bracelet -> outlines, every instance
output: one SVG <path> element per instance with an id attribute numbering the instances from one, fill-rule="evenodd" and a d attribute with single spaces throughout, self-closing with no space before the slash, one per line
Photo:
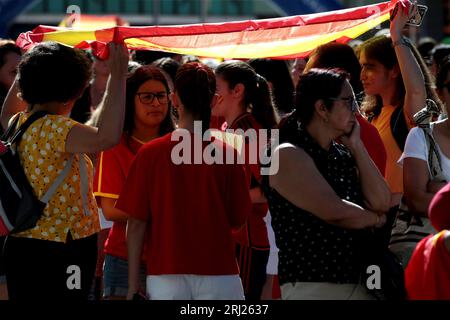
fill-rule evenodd
<path id="1" fill-rule="evenodd" d="M 408 48 L 410 47 L 408 42 L 404 39 L 402 37 L 402 39 L 395 41 L 392 43 L 392 47 L 395 48 L 397 46 L 403 46 L 401 45 L 408 47 Z"/>

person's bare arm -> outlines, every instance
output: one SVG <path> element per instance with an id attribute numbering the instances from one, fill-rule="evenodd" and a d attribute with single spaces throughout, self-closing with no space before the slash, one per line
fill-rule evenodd
<path id="1" fill-rule="evenodd" d="M 298 207 L 312 213 L 321 219 L 328 223 L 342 227 L 352 229 L 360 229 L 371 226 L 381 226 L 385 221 L 385 215 L 380 216 L 376 213 L 365 209 L 353 203 L 340 199 L 331 187 L 319 172 L 311 158 L 302 150 L 290 144 L 282 144 L 274 151 L 272 165 L 276 165 L 277 157 L 279 160 L 279 169 L 277 173 L 269 177 L 269 181 L 271 186 L 286 199 Z"/>
<path id="2" fill-rule="evenodd" d="M 399 45 L 395 45 L 394 49 L 396 54 L 401 74 L 405 87 L 406 92 L 404 102 L 404 112 L 408 119 L 410 125 L 416 125 L 413 116 L 425 106 L 426 93 L 424 77 L 420 67 L 414 55 L 409 46 L 401 44 Z M 409 11 L 403 9 L 402 3 L 398 3 L 399 7 L 395 16 L 391 22 L 390 26 L 390 30 L 392 41 L 395 44 L 403 42 L 402 33 L 409 16 L 418 8 L 408 0 L 404 0 L 405 5 L 411 8 Z"/>
<path id="3" fill-rule="evenodd" d="M 73 153 L 95 153 L 109 148 L 119 143 L 123 128 L 125 111 L 126 79 L 129 56 L 127 49 L 124 44 L 116 44 L 110 43 L 109 46 L 110 53 L 107 61 L 111 69 L 111 73 L 109 78 L 105 95 L 100 107 L 101 111 L 99 115 L 98 126 L 94 127 L 82 124 L 76 124 L 69 132 L 66 143 L 66 152 Z"/>
<path id="4" fill-rule="evenodd" d="M 104 215 L 107 220 L 111 221 L 115 221 L 126 222 L 128 219 L 128 215 L 124 212 L 123 211 L 116 208 L 115 207 L 116 199 L 108 198 L 104 197 L 100 197 L 100 205 L 102 209 Z"/>
<path id="5" fill-rule="evenodd" d="M 428 166 L 425 160 L 409 157 L 403 160 L 403 169 L 404 191 L 407 206 L 412 211 L 426 217 L 427 215 L 429 205 L 434 195 L 435 194 L 428 191 L 429 175 Z"/>
<path id="6" fill-rule="evenodd" d="M 140 289 L 139 286 L 140 281 L 139 280 L 141 256 L 143 247 L 143 243 L 146 229 L 146 222 L 141 220 L 136 219 L 132 217 L 129 217 L 127 227 L 127 233 L 126 231 L 127 239 L 128 261 L 128 292 L 127 299 L 130 300 L 132 299 L 134 294 Z"/>
<path id="7" fill-rule="evenodd" d="M 370 157 L 363 143 L 360 138 L 360 126 L 357 121 L 350 135 L 341 137 L 341 142 L 348 147 L 356 162 L 359 172 L 362 189 L 366 203 L 367 209 L 377 212 L 388 212 L 390 208 L 391 196 L 391 192 L 387 183 Z"/>

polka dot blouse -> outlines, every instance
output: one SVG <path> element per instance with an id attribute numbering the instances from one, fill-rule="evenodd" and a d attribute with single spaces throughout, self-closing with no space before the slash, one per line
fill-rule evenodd
<path id="1" fill-rule="evenodd" d="M 269 204 L 270 211 L 272 215 L 272 223 L 276 238 L 276 243 L 279 249 L 279 284 L 301 282 L 357 283 L 362 269 L 363 259 L 361 252 L 361 244 L 366 238 L 368 230 L 350 230 L 331 225 L 320 219 L 313 214 L 295 206 L 268 185 L 268 179 L 266 175 L 263 180 L 263 188 Z M 297 135 L 280 142 L 289 142 L 303 149 L 313 160 L 319 171 L 337 194 L 341 198 L 359 205 L 363 205 L 363 196 L 355 162 L 350 153 L 344 146 L 334 143 L 328 152 L 319 146 L 306 131 L 299 127 Z"/>
<path id="2" fill-rule="evenodd" d="M 97 207 L 92 191 L 93 167 L 88 157 L 83 154 L 76 154 L 71 168 L 65 179 L 57 189 L 45 208 L 42 216 L 34 228 L 14 235 L 18 237 L 23 237 L 60 242 L 65 242 L 69 231 L 73 239 L 80 239 L 91 235 L 99 231 L 99 225 Z M 33 123 L 26 131 L 22 137 L 18 150 L 20 159 L 27 177 L 37 197 L 41 198 L 62 170 L 72 154 L 65 153 L 65 143 L 69 131 L 77 123 L 69 118 L 57 115 L 46 115 Z M 87 165 L 88 186 L 87 205 L 87 213 L 83 208 L 80 183 L 79 157 L 85 157 Z M 27 114 L 20 114 L 19 125 L 27 119 Z"/>

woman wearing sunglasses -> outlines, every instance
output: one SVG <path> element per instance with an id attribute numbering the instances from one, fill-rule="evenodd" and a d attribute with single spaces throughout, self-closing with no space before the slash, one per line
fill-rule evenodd
<path id="1" fill-rule="evenodd" d="M 271 163 L 272 175 L 263 177 L 263 189 L 268 201 L 279 254 L 278 274 L 283 299 L 371 299 L 370 294 L 360 282 L 360 276 L 364 269 L 365 261 L 364 254 L 371 237 L 368 227 L 381 227 L 385 222 L 390 200 L 390 191 L 380 172 L 376 168 L 360 138 L 360 128 L 355 116 L 357 109 L 354 93 L 345 72 L 334 69 L 312 69 L 301 77 L 296 89 L 295 111 L 282 124 L 280 130 L 280 145 L 273 150 Z M 343 145 L 336 143 L 336 139 L 340 139 Z"/>

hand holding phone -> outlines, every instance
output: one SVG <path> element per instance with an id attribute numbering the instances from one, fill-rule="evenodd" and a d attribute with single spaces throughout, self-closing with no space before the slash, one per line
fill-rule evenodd
<path id="1" fill-rule="evenodd" d="M 405 22 L 406 25 L 420 26 L 428 9 L 428 7 L 424 5 L 418 5 L 417 2 L 412 3 L 408 0 L 402 0 L 395 4 L 394 9 L 390 13 L 390 20 L 392 23 L 396 19 L 408 18 Z M 397 15 L 402 16 L 398 18 Z"/>
<path id="2" fill-rule="evenodd" d="M 409 20 L 405 23 L 408 25 L 416 26 L 420 26 L 428 9 L 428 7 L 424 5 L 416 5 L 417 8 L 410 17 Z"/>

